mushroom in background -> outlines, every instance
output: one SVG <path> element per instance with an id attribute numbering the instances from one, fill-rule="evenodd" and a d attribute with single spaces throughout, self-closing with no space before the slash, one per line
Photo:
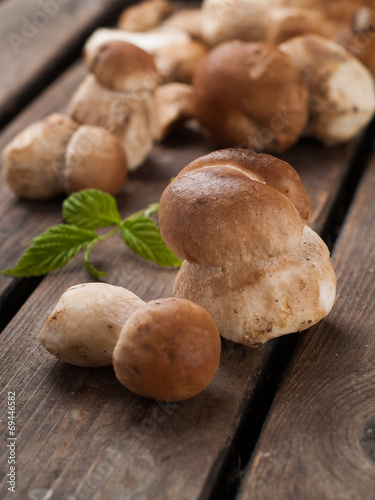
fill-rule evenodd
<path id="1" fill-rule="evenodd" d="M 132 5 L 124 9 L 118 20 L 118 27 L 122 30 L 140 32 L 147 31 L 161 24 L 174 10 L 173 2 L 166 0 L 145 0 L 133 5 Z"/>
<path id="2" fill-rule="evenodd" d="M 161 85 L 155 90 L 155 110 L 156 116 L 155 141 L 161 142 L 177 124 L 195 117 L 194 96 L 194 90 L 192 86 L 184 83 L 173 82 Z"/>
<path id="3" fill-rule="evenodd" d="M 172 28 L 161 27 L 152 31 L 140 32 L 134 32 L 115 29 L 101 28 L 94 31 L 85 44 L 85 53 L 89 53 L 95 51 L 97 46 L 108 42 L 119 41 L 124 41 L 132 44 L 147 52 L 154 57 L 154 62 L 162 82 L 179 81 L 186 83 L 190 83 L 193 77 L 195 70 L 206 54 L 208 50 L 207 46 L 198 40 L 194 40 L 184 31 Z"/>
<path id="4" fill-rule="evenodd" d="M 293 38 L 280 45 L 279 49 L 287 55 L 299 69 L 308 89 L 310 114 L 304 135 L 316 138 L 328 145 L 337 144 L 355 138 L 370 121 L 375 111 L 375 89 L 373 77 L 367 68 L 356 58 L 347 52 L 345 48 L 332 41 L 320 36 L 311 34 Z"/>
<path id="5" fill-rule="evenodd" d="M 275 47 L 265 42 L 248 42 L 232 41 L 221 44 L 210 51 L 195 73 L 194 81 L 195 95 L 195 104 L 197 119 L 212 141 L 219 147 L 237 147 L 254 148 L 260 151 L 266 148 L 278 151 L 286 150 L 298 140 L 306 125 L 308 114 L 308 103 L 307 88 L 299 71 L 290 58 Z"/>
<path id="6" fill-rule="evenodd" d="M 40 200 L 53 198 L 65 192 L 69 193 L 86 188 L 96 188 L 116 195 L 121 189 L 127 175 L 127 160 L 120 141 L 109 132 L 99 127 L 91 127 L 81 126 L 68 116 L 55 113 L 30 125 L 17 135 L 5 148 L 2 155 L 2 174 L 5 181 L 20 198 Z"/>
<path id="7" fill-rule="evenodd" d="M 141 49 L 129 43 L 122 41 L 109 41 L 98 45 L 87 45 L 84 53 L 86 62 L 91 73 L 87 75 L 73 96 L 68 107 L 68 114 L 79 123 L 100 126 L 110 131 L 121 140 L 127 158 L 129 170 L 135 170 L 144 162 L 153 144 L 154 128 L 154 109 L 153 92 L 157 85 L 159 77 L 152 56 Z"/>
<path id="8" fill-rule="evenodd" d="M 237 39 L 244 41 L 267 40 L 277 45 L 293 37 L 307 33 L 311 33 L 326 37 L 342 45 L 366 65 L 375 74 L 375 4 L 373 0 L 246 0 L 204 0 L 202 6 L 202 28 L 203 40 L 208 44 L 213 46 L 228 40 Z"/>

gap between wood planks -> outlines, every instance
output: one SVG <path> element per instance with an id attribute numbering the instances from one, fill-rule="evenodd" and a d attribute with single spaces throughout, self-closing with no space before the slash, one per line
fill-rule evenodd
<path id="1" fill-rule="evenodd" d="M 248 465 L 250 461 L 263 426 L 266 420 L 277 391 L 282 381 L 284 373 L 292 357 L 300 337 L 297 332 L 277 339 L 275 348 L 269 357 L 267 363 L 256 384 L 257 389 L 248 401 L 234 439 L 229 449 L 216 486 L 212 490 L 212 483 L 208 480 L 206 489 L 202 495 L 200 500 L 234 500 L 239 490 Z M 357 144 L 353 155 L 349 162 L 350 168 L 324 225 L 321 236 L 332 251 L 360 181 L 374 154 L 375 134 L 375 117 L 362 135 Z M 248 421 L 252 423 L 251 427 L 247 426 Z"/>

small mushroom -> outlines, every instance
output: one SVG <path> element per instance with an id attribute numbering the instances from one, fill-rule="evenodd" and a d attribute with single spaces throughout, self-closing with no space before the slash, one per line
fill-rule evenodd
<path id="1" fill-rule="evenodd" d="M 173 127 L 177 124 L 192 118 L 195 116 L 194 99 L 194 90 L 191 85 L 175 82 L 160 85 L 155 92 L 155 102 L 156 122 L 155 141 L 162 141 L 168 134 Z"/>
<path id="2" fill-rule="evenodd" d="M 2 154 L 2 174 L 5 181 L 12 190 L 20 197 L 28 199 L 49 199 L 63 193 L 63 187 L 60 181 L 61 173 L 65 164 L 65 154 L 67 146 L 72 136 L 80 125 L 67 116 L 55 113 L 28 126 L 13 139 L 5 148 Z"/>
<path id="3" fill-rule="evenodd" d="M 328 145 L 332 145 L 351 140 L 368 124 L 375 112 L 375 88 L 373 78 L 370 72 L 358 59 L 347 52 L 345 48 L 332 41 L 318 35 L 306 34 L 289 40 L 280 45 L 279 49 L 289 57 L 299 69 L 308 89 L 309 101 L 309 119 L 304 134 L 318 139 Z"/>
<path id="4" fill-rule="evenodd" d="M 211 381 L 219 365 L 221 345 L 219 333 L 213 320 L 205 309 L 185 299 L 167 298 L 152 301 L 137 309 L 122 328 L 119 339 L 113 354 L 113 365 L 118 380 L 130 390 L 142 396 L 170 402 L 188 399 L 202 391 Z"/>
<path id="5" fill-rule="evenodd" d="M 103 128 L 85 125 L 83 125 L 74 133 L 67 147 L 65 161 L 65 167 L 63 171 L 63 182 L 66 193 L 71 193 L 82 189 L 91 188 L 98 189 L 114 195 L 119 193 L 127 176 L 127 160 L 120 140 L 111 133 Z"/>
<path id="6" fill-rule="evenodd" d="M 42 200 L 51 198 L 64 193 L 70 193 L 87 188 L 95 188 L 114 194 L 119 192 L 127 175 L 127 160 L 121 142 L 114 135 L 102 128 L 91 126 L 81 126 L 68 116 L 59 114 L 52 114 L 28 127 L 14 138 L 3 151 L 3 177 L 11 189 L 21 198 Z"/>
<path id="7" fill-rule="evenodd" d="M 85 283 L 70 287 L 63 294 L 52 312 L 48 318 L 39 335 L 40 342 L 46 350 L 63 361 L 77 366 L 94 367 L 108 366 L 112 364 L 112 354 L 123 326 L 128 319 L 144 302 L 136 295 L 124 288 L 103 283 Z"/>
<path id="8" fill-rule="evenodd" d="M 157 70 L 163 82 L 168 82 L 178 80 L 189 84 L 197 67 L 207 52 L 207 46 L 199 41 L 193 39 L 184 31 L 165 27 L 158 30 L 147 32 L 134 32 L 111 29 L 99 29 L 94 32 L 87 41 L 85 45 L 85 55 L 96 51 L 98 46 L 105 43 L 115 41 L 124 41 L 134 45 L 147 52 L 153 56 Z"/>

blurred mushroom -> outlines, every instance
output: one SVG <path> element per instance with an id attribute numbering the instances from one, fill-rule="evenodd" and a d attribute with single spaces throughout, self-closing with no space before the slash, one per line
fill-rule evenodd
<path id="1" fill-rule="evenodd" d="M 158 82 L 158 74 L 151 56 L 138 47 L 123 41 L 109 41 L 102 44 L 86 46 L 85 56 L 88 66 L 93 72 L 85 78 L 71 99 L 67 113 L 80 123 L 100 126 L 110 131 L 119 138 L 123 145 L 127 159 L 129 171 L 139 167 L 147 156 L 153 144 L 154 126 L 154 115 L 153 92 Z"/>
<path id="2" fill-rule="evenodd" d="M 180 9 L 174 12 L 169 16 L 165 20 L 162 24 L 162 27 L 168 28 L 172 28 L 184 31 L 190 35 L 194 39 L 202 40 L 201 17 L 202 12 L 201 8 L 183 8 L 185 9 Z"/>
<path id="3" fill-rule="evenodd" d="M 74 132 L 78 129 L 79 125 L 68 116 L 55 113 L 28 126 L 13 139 L 5 148 L 2 154 L 2 174 L 5 181 L 18 196 L 28 199 L 49 199 L 63 193 L 63 187 L 60 181 L 62 171 L 65 164 L 65 155 L 67 146 Z"/>
<path id="4" fill-rule="evenodd" d="M 291 59 L 275 47 L 265 42 L 248 42 L 232 41 L 221 44 L 210 51 L 199 67 L 194 78 L 196 115 L 199 121 L 215 144 L 221 147 L 237 146 L 261 150 L 267 147 L 273 150 L 282 151 L 293 145 L 299 138 L 306 124 L 308 113 L 308 100 L 306 86 L 296 66 Z"/>
<path id="5" fill-rule="evenodd" d="M 232 40 L 255 41 L 263 40 L 266 38 L 267 14 L 272 4 L 272 0 L 237 0 L 233 1 L 223 0 L 204 0 L 202 5 L 201 24 L 201 28 L 204 41 L 209 45 L 213 46 L 226 41 Z"/>
<path id="6" fill-rule="evenodd" d="M 118 24 L 119 29 L 138 32 L 146 31 L 158 25 L 173 12 L 174 7 L 172 2 L 165 0 L 145 0 L 133 5 L 125 8 L 119 17 Z"/>
<path id="7" fill-rule="evenodd" d="M 13 139 L 3 151 L 3 176 L 8 185 L 18 196 L 28 199 L 49 199 L 65 192 L 70 193 L 87 188 L 95 188 L 114 194 L 119 193 L 127 174 L 127 160 L 121 142 L 114 135 L 100 127 L 88 126 L 81 126 L 66 115 L 52 114 L 41 120 L 30 125 Z"/>
<path id="8" fill-rule="evenodd" d="M 140 32 L 134 32 L 110 29 L 99 29 L 95 31 L 87 41 L 85 45 L 85 54 L 96 53 L 99 45 L 116 40 L 121 41 L 125 41 L 134 45 L 154 56 L 155 65 L 163 82 L 175 81 L 178 80 L 189 84 L 197 67 L 207 52 L 207 47 L 201 42 L 194 40 L 185 32 L 181 30 L 162 28 L 158 31 Z"/>
<path id="9" fill-rule="evenodd" d="M 290 58 L 299 69 L 308 88 L 310 116 L 304 134 L 318 139 L 328 145 L 340 143 L 352 139 L 368 124 L 375 112 L 375 90 L 373 78 L 368 69 L 356 58 L 347 52 L 343 47 L 332 41 L 313 34 L 293 38 L 280 45 L 279 49 L 290 57 Z"/>
<path id="10" fill-rule="evenodd" d="M 120 191 L 127 175 L 127 160 L 120 140 L 111 133 L 103 128 L 85 125 L 83 125 L 74 133 L 67 147 L 65 159 L 65 167 L 63 171 L 63 180 L 65 191 L 71 193 L 82 189 L 91 188 L 98 189 L 114 195 Z"/>
<path id="11" fill-rule="evenodd" d="M 191 85 L 174 82 L 161 85 L 156 89 L 155 94 L 156 127 L 155 136 L 155 141 L 161 141 L 167 136 L 169 132 L 176 124 L 189 119 L 195 117 L 194 98 L 194 90 Z"/>

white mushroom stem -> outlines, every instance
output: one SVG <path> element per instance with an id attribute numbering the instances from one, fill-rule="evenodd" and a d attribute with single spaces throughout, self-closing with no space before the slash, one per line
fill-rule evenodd
<path id="1" fill-rule="evenodd" d="M 123 326 L 136 309 L 143 305 L 144 301 L 128 290 L 124 288 L 103 283 L 86 283 L 73 286 L 64 292 L 54 309 L 48 318 L 39 335 L 40 342 L 46 350 L 61 360 L 74 365 L 92 367 L 108 366 L 112 364 L 112 354 Z"/>
<path id="2" fill-rule="evenodd" d="M 279 49 L 290 57 L 290 58 L 299 69 L 308 89 L 310 115 L 304 134 L 318 139 L 328 145 L 336 144 L 353 139 L 369 122 L 375 113 L 375 88 L 373 78 L 369 70 L 355 57 L 350 54 L 341 46 L 334 42 L 320 36 L 310 34 L 293 38 L 280 45 Z"/>
<path id="3" fill-rule="evenodd" d="M 184 262 L 176 278 L 173 292 L 174 296 L 188 299 L 202 306 L 211 314 L 222 336 L 234 342 L 254 347 L 258 346 L 275 337 L 307 329 L 327 315 L 333 306 L 336 292 L 336 277 L 326 245 L 316 233 L 306 226 L 299 246 L 291 253 L 257 261 L 224 268 L 202 265 L 191 264 L 187 261 Z"/>
<path id="4" fill-rule="evenodd" d="M 130 92 L 123 92 L 111 90 L 99 84 L 94 75 L 88 74 L 75 93 L 68 107 L 68 114 L 79 123 L 103 127 L 111 132 L 119 138 L 123 145 L 128 162 L 128 170 L 134 170 L 143 163 L 152 147 L 154 131 L 154 105 L 152 93 L 148 91 Z"/>

